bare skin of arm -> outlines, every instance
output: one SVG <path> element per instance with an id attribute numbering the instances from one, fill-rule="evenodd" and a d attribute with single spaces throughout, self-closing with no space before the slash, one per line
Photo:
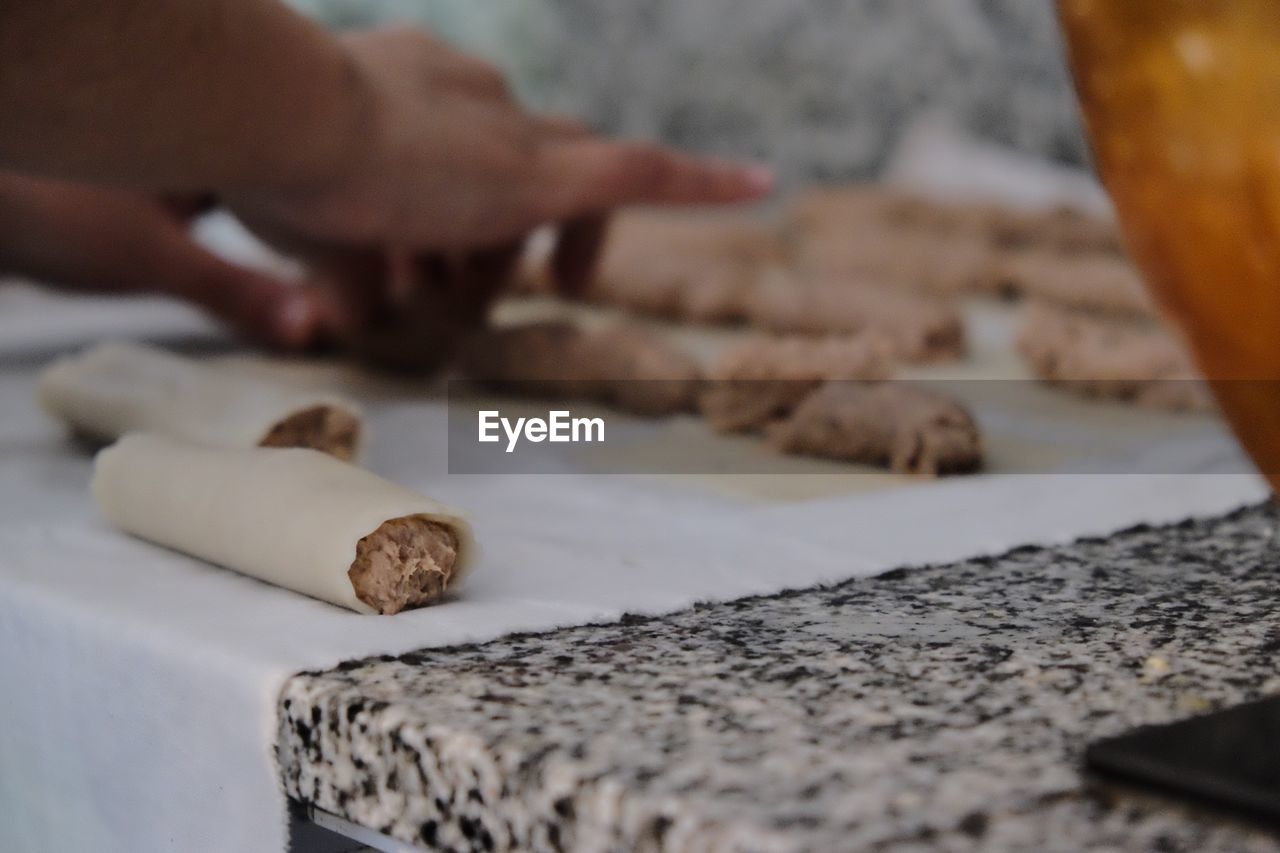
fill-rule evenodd
<path id="1" fill-rule="evenodd" d="M 124 231 L 139 251 L 156 250 L 181 272 L 189 261 L 204 270 L 205 258 L 175 249 L 170 210 L 149 200 L 154 192 L 214 194 L 268 239 L 320 261 L 325 271 L 349 269 L 348 257 L 510 254 L 529 231 L 547 223 L 565 227 L 560 268 L 570 286 L 588 272 L 599 241 L 601 217 L 621 205 L 723 203 L 750 200 L 768 191 L 769 177 L 759 170 L 690 157 L 660 146 L 599 138 L 567 120 L 530 114 L 515 102 L 497 70 L 418 31 L 396 29 L 336 37 L 272 0 L 204 0 L 198 3 L 133 0 L 86 4 L 73 0 L 0 0 L 0 172 L 26 177 L 0 177 L 0 228 L 21 218 L 34 197 L 43 198 L 44 219 L 32 220 L 17 247 L 0 234 L 0 265 L 21 272 L 32 265 L 28 248 L 94 232 L 107 244 L 122 207 L 149 213 Z M 321 303 L 294 296 L 263 301 L 295 317 L 293 322 L 258 318 L 256 335 L 289 347 L 305 343 L 323 324 Z M 91 287 L 104 266 L 119 264 L 107 251 L 84 266 L 54 270 L 71 283 Z M 367 276 L 343 283 L 363 293 L 338 302 L 385 301 Z M 233 309 L 211 309 L 242 327 Z M 220 300 L 179 293 L 211 307 Z M 114 269 L 108 278 L 129 279 L 128 270 Z M 282 337 L 273 329 L 297 327 Z"/>
<path id="2" fill-rule="evenodd" d="M 176 191 L 300 185 L 325 180 L 354 149 L 368 98 L 353 57 L 323 30 L 279 4 L 260 0 L 213 0 L 191 4 L 144 0 L 119 0 L 89 4 L 66 0 L 37 3 L 0 0 L 0 56 L 4 56 L 0 81 L 0 115 L 7 116 L 0 134 L 0 161 L 13 170 L 67 179 L 110 183 L 142 189 Z"/>

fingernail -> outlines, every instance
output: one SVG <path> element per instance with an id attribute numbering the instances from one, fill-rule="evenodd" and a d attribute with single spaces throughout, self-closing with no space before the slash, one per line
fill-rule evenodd
<path id="1" fill-rule="evenodd" d="M 314 330 L 318 314 L 314 303 L 306 294 L 298 293 L 288 297 L 280 307 L 278 315 L 279 331 L 285 343 L 290 346 L 300 346 L 306 344 Z"/>
<path id="2" fill-rule="evenodd" d="M 773 189 L 775 182 L 775 177 L 773 169 L 764 165 L 754 165 L 746 168 L 743 173 L 747 184 L 753 191 L 760 193 L 767 193 Z"/>

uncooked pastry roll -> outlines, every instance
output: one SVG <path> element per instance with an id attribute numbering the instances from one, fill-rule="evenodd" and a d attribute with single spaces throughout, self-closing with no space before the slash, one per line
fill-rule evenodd
<path id="1" fill-rule="evenodd" d="M 752 431 L 763 427 L 774 420 L 789 415 L 801 402 L 826 381 L 886 379 L 891 372 L 893 346 L 891 341 L 874 330 L 836 337 L 758 337 L 723 353 L 711 368 L 707 387 L 699 399 L 700 411 L 714 429 L 723 432 Z"/>
<path id="2" fill-rule="evenodd" d="M 469 526 L 454 510 L 359 468 L 310 449 L 229 449 L 190 444 L 159 436 L 133 433 L 98 454 L 91 490 L 107 520 L 128 533 L 276 585 L 364 613 L 391 614 L 432 603 L 462 578 L 476 554 Z"/>
<path id="3" fill-rule="evenodd" d="M 1017 346 L 1034 375 L 1043 382 L 1073 391 L 1084 397 L 1127 401 L 1153 408 L 1175 411 L 1213 412 L 1215 404 L 1209 386 L 1199 376 L 1189 353 L 1173 334 L 1160 325 L 1099 316 L 1033 300 L 1027 310 Z"/>
<path id="4" fill-rule="evenodd" d="M 982 441 L 974 419 L 961 403 L 929 390 L 895 383 L 830 382 L 809 396 L 788 419 L 771 425 L 766 431 L 771 443 L 784 452 L 886 467 L 897 473 L 930 476 L 978 471 L 983 463 Z"/>
<path id="5" fill-rule="evenodd" d="M 347 461 L 357 457 L 363 430 L 359 411 L 353 404 L 331 396 L 300 391 L 221 371 L 153 348 L 119 343 L 100 346 L 79 355 L 59 360 L 40 376 L 40 399 L 45 409 L 91 439 L 108 443 L 131 431 L 146 431 L 220 447 L 311 447 Z"/>
<path id="6" fill-rule="evenodd" d="M 761 280 L 748 296 L 746 311 L 753 325 L 772 332 L 814 334 L 844 334 L 875 330 L 892 340 L 896 356 L 909 361 L 953 360 L 962 357 L 966 348 L 965 329 L 962 314 L 955 304 L 912 293 L 844 281 L 829 281 L 798 278 L 776 269 Z"/>
<path id="7" fill-rule="evenodd" d="M 547 322 L 492 330 L 474 340 L 462 357 L 464 371 L 472 378 L 492 388 L 523 395 L 565 400 L 588 400 L 602 403 L 639 416 L 660 417 L 693 410 L 702 381 L 700 365 L 694 358 L 660 338 L 638 329 L 623 328 L 589 331 L 565 322 Z"/>

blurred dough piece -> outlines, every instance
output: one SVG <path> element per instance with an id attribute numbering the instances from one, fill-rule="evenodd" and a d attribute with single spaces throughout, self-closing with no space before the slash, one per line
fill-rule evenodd
<path id="1" fill-rule="evenodd" d="M 907 190 L 878 184 L 853 184 L 812 189 L 799 193 L 788 209 L 788 223 L 792 234 L 849 232 L 853 229 L 893 229 L 932 236 L 956 236 L 969 238 L 996 250 L 1040 249 L 1065 254 L 1084 253 L 1123 254 L 1122 234 L 1114 221 L 1070 208 L 1034 211 L 989 201 L 960 201 L 935 199 Z"/>
<path id="2" fill-rule="evenodd" d="M 742 292 L 749 287 L 759 267 L 779 263 L 786 253 L 774 228 L 748 219 L 711 215 L 685 215 L 638 213 L 620 216 L 612 223 L 598 274 L 584 296 L 589 301 L 618 306 L 648 315 L 705 323 L 731 322 L 741 320 Z"/>
<path id="3" fill-rule="evenodd" d="M 744 343 L 724 353 L 709 371 L 708 384 L 700 399 L 700 410 L 713 429 L 723 432 L 752 431 L 788 414 L 809 394 L 827 380 L 884 379 L 892 372 L 892 343 L 879 333 L 868 332 L 846 336 L 822 338 L 800 337 L 761 337 Z"/>
<path id="4" fill-rule="evenodd" d="M 569 323 L 551 322 L 493 330 L 472 341 L 463 357 L 463 370 L 472 378 L 492 388 L 526 397 L 597 402 L 640 416 L 660 416 L 693 410 L 702 382 L 701 368 L 695 359 L 658 338 L 635 330 L 616 328 L 589 332 Z"/>
<path id="5" fill-rule="evenodd" d="M 982 227 L 985 234 L 995 247 L 1002 249 L 1025 249 L 1042 250 L 1063 255 L 1088 254 L 1120 256 L 1124 254 L 1123 236 L 1117 224 L 1112 220 L 1090 214 L 1068 207 L 1062 207 L 1043 212 L 1028 212 L 1006 207 L 989 206 L 983 217 Z"/>
<path id="6" fill-rule="evenodd" d="M 770 443 L 784 452 L 889 468 L 896 473 L 926 476 L 974 472 L 983 465 L 982 443 L 974 420 L 961 404 L 935 392 L 894 383 L 829 382 L 804 400 L 788 419 L 772 424 L 767 433 Z"/>
<path id="7" fill-rule="evenodd" d="M 975 206 L 931 200 L 899 190 L 871 184 L 812 189 L 798 195 L 788 211 L 788 235 L 795 245 L 796 268 L 816 278 L 853 278 L 871 285 L 900 287 L 950 295 L 985 290 L 990 284 L 989 270 L 993 254 L 989 243 L 975 229 Z"/>
<path id="8" fill-rule="evenodd" d="M 1042 303 L 1030 305 L 1018 342 L 1019 348 L 1035 376 L 1046 383 L 1067 388 L 1083 396 L 1133 402 L 1140 405 L 1175 411 L 1213 411 L 1214 403 L 1207 385 L 1199 378 L 1190 357 L 1172 334 L 1156 325 L 1131 323 L 1093 316 Z"/>
<path id="9" fill-rule="evenodd" d="M 357 467 L 309 449 L 230 449 L 201 446 L 152 435 L 132 434 L 98 454 L 91 490 L 107 520 L 125 532 L 270 583 L 363 613 L 391 613 L 432 603 L 462 578 L 472 561 L 475 549 L 469 526 L 455 511 Z"/>
<path id="10" fill-rule="evenodd" d="M 132 431 L 152 432 L 212 446 L 239 448 L 259 446 L 313 448 L 347 461 L 357 456 L 364 428 L 357 406 L 337 398 L 299 391 L 209 367 L 157 349 L 129 344 L 107 344 L 58 361 L 41 373 L 39 391 L 43 408 L 86 437 L 106 443 Z"/>
<path id="11" fill-rule="evenodd" d="M 853 229 L 890 227 L 929 232 L 935 234 L 961 229 L 968 216 L 965 205 L 933 200 L 912 192 L 883 184 L 863 183 L 810 188 L 798 193 L 788 207 L 787 219 L 792 232 L 841 231 L 848 233 Z"/>
<path id="12" fill-rule="evenodd" d="M 800 239 L 797 252 L 799 269 L 817 278 L 847 278 L 872 284 L 895 286 L 950 296 L 994 291 L 994 282 L 991 273 L 996 254 L 984 242 L 967 235 L 935 235 L 928 232 L 874 226 L 860 229 L 817 230 Z"/>
<path id="13" fill-rule="evenodd" d="M 1098 255 L 1064 255 L 1041 251 L 1013 253 L 997 263 L 993 271 L 999 289 L 1070 308 L 1106 315 L 1141 320 L 1157 320 L 1160 313 L 1146 291 L 1139 273 L 1131 263 L 1121 256 Z"/>
<path id="14" fill-rule="evenodd" d="M 966 348 L 963 321 L 959 310 L 949 303 L 910 293 L 830 281 L 809 281 L 778 272 L 759 281 L 748 296 L 746 312 L 753 326 L 773 332 L 816 334 L 879 332 L 891 341 L 895 356 L 908 361 L 952 360 L 962 356 Z"/>

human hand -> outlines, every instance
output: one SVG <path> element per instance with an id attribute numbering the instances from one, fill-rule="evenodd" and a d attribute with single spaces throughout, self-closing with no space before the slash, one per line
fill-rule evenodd
<path id="1" fill-rule="evenodd" d="M 473 252 L 437 253 L 413 256 L 402 252 L 354 252 L 332 255 L 315 263 L 323 283 L 325 335 L 345 351 L 371 366 L 402 372 L 423 372 L 447 364 L 463 342 L 483 328 L 491 305 L 509 279 L 522 250 L 520 243 L 498 248 Z"/>
<path id="2" fill-rule="evenodd" d="M 16 274 L 76 292 L 167 295 L 196 304 L 249 340 L 274 349 L 297 350 L 320 345 L 336 345 L 373 364 L 398 369 L 426 369 L 443 365 L 466 336 L 478 329 L 519 254 L 517 246 L 482 252 L 410 257 L 402 253 L 344 252 L 319 260 L 307 282 L 288 281 L 222 260 L 195 242 L 189 234 L 188 222 L 207 207 L 208 199 L 170 197 L 0 174 L 0 273 Z"/>
<path id="3" fill-rule="evenodd" d="M 606 140 L 565 119 L 529 114 L 514 101 L 501 75 L 490 66 L 416 30 L 396 29 L 353 34 L 344 38 L 363 106 L 345 159 L 307 185 L 238 191 L 226 196 L 231 207 L 254 228 L 276 242 L 365 249 L 387 247 L 413 253 L 489 249 L 517 241 L 544 224 L 566 225 L 563 255 L 555 266 L 573 283 L 589 271 L 591 254 L 599 248 L 600 217 L 622 205 L 725 203 L 752 200 L 769 191 L 771 179 L 767 171 L 694 158 L 657 145 Z"/>
<path id="4" fill-rule="evenodd" d="M 326 322 L 324 304 L 314 289 L 227 262 L 195 243 L 188 232 L 188 221 L 206 206 L 206 200 L 195 197 L 174 198 L 0 173 L 0 272 L 16 274 L 72 290 L 125 294 L 163 294 L 196 304 L 249 340 L 278 349 L 300 349 L 315 343 Z"/>

